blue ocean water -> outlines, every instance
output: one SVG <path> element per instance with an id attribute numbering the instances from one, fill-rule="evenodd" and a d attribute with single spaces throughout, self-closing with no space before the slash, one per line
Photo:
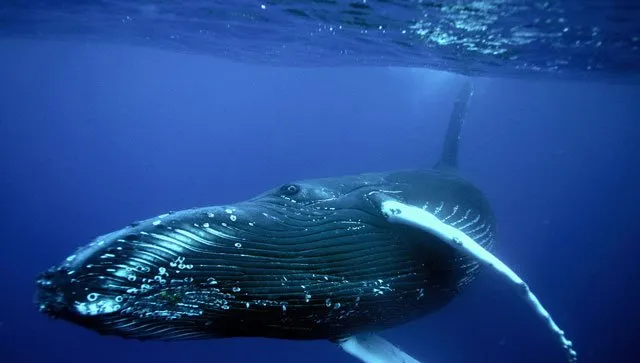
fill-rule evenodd
<path id="1" fill-rule="evenodd" d="M 453 71 L 459 74 L 529 78 L 595 79 L 622 82 L 637 82 L 640 69 L 640 7 L 635 0 L 460 0 L 450 1 L 396 0 L 269 0 L 199 1 L 107 0 L 97 1 L 75 0 L 50 1 L 7 1 L 0 4 L 0 35 L 7 37 L 96 41 L 143 46 L 189 53 L 208 54 L 245 63 L 284 66 L 383 66 L 428 68 Z"/>
<path id="2" fill-rule="evenodd" d="M 633 2 L 495 2 L 305 2 L 301 1 L 171 2 L 18 2 L 0 4 L 0 230 L 3 236 L 0 287 L 0 361 L 5 362 L 206 362 L 356 362 L 332 343 L 249 339 L 233 339 L 167 343 L 130 341 L 104 336 L 40 314 L 33 302 L 36 275 L 96 236 L 166 211 L 241 201 L 290 180 L 429 166 L 436 163 L 455 96 L 470 73 L 476 90 L 462 134 L 460 172 L 483 190 L 497 213 L 499 237 L 496 254 L 523 276 L 574 342 L 581 362 L 636 362 L 633 326 L 640 326 L 636 305 L 638 280 L 636 232 L 640 155 L 640 104 L 637 9 Z M 423 362 L 564 362 L 563 352 L 538 318 L 491 271 L 487 271 L 441 312 L 381 333 L 387 338 Z M 591 38 L 577 31 L 586 24 L 599 29 Z M 405 39 L 401 30 L 418 29 Z"/>

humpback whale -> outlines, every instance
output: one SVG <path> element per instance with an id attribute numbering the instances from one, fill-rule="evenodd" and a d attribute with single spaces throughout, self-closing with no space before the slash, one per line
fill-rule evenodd
<path id="1" fill-rule="evenodd" d="M 456 173 L 459 136 L 473 88 L 468 82 L 455 101 L 441 158 L 433 169 L 404 170 L 290 182 L 238 203 L 172 212 L 142 221 L 100 237 L 37 277 L 36 302 L 40 311 L 51 317 L 63 319 L 106 335 L 143 340 L 177 340 L 244 337 L 261 337 L 298 340 L 324 339 L 335 342 L 345 351 L 365 362 L 419 362 L 375 333 L 433 313 L 446 305 L 474 280 L 482 266 L 488 266 L 510 278 L 528 300 L 533 295 L 527 285 L 490 253 L 496 242 L 496 220 L 487 199 L 479 189 Z M 560 337 L 572 361 L 575 356 L 570 343 L 536 299 L 532 305 Z"/>

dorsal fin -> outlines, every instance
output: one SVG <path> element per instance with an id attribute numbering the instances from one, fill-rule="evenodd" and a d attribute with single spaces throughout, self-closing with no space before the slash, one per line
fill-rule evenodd
<path id="1" fill-rule="evenodd" d="M 460 92 L 456 98 L 451 116 L 448 125 L 442 151 L 440 159 L 434 168 L 444 170 L 456 170 L 457 166 L 460 135 L 461 135 L 463 124 L 467 114 L 468 105 L 473 94 L 473 86 L 471 81 L 466 81 Z"/>

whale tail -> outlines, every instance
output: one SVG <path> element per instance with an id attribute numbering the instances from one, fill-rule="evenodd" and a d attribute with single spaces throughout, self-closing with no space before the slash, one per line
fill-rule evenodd
<path id="1" fill-rule="evenodd" d="M 460 137 L 463 125 L 466 118 L 469 103 L 474 91 L 471 81 L 467 80 L 455 100 L 453 110 L 449 120 L 441 155 L 439 160 L 433 168 L 441 170 L 457 170 L 459 145 Z"/>

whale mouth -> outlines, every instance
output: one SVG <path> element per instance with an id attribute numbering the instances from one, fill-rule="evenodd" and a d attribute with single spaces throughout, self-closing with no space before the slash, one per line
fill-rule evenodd
<path id="1" fill-rule="evenodd" d="M 67 264 L 52 267 L 39 275 L 36 281 L 36 291 L 34 300 L 40 312 L 54 319 L 62 319 L 82 324 L 88 317 L 112 313 L 118 310 L 114 308 L 114 304 L 108 305 L 104 300 L 100 301 L 97 297 L 110 295 L 108 292 L 101 294 L 96 292 L 104 289 L 100 284 L 104 276 L 82 282 L 74 277 L 76 270 L 69 269 Z"/>
<path id="2" fill-rule="evenodd" d="M 36 282 L 37 288 L 34 300 L 38 307 L 40 312 L 45 314 L 52 318 L 59 318 L 68 314 L 68 303 L 63 288 L 70 283 L 69 272 L 67 269 L 63 268 L 52 267 L 38 276 Z"/>

